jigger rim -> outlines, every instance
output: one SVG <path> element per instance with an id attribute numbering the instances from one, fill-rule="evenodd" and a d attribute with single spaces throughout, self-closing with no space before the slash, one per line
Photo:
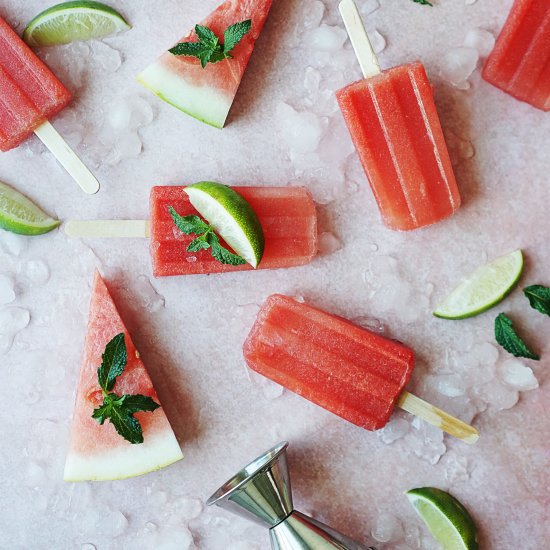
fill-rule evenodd
<path id="1" fill-rule="evenodd" d="M 229 497 L 240 489 L 259 473 L 272 465 L 286 450 L 289 445 L 288 441 L 283 441 L 262 454 L 252 461 L 227 481 L 207 500 L 206 504 L 209 506 L 213 505 Z"/>

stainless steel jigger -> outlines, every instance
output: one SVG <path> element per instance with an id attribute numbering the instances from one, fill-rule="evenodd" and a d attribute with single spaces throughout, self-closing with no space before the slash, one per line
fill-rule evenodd
<path id="1" fill-rule="evenodd" d="M 317 521 L 294 510 L 293 506 L 286 451 L 289 442 L 282 442 L 253 461 L 217 490 L 207 501 L 208 506 L 215 504 L 262 525 L 267 525 L 270 530 L 272 550 L 375 550 L 372 548 L 361 545 Z"/>

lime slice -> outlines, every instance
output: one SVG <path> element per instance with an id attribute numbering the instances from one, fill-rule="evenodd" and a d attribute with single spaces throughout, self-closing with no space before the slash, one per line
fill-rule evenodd
<path id="1" fill-rule="evenodd" d="M 264 249 L 264 235 L 262 227 L 255 212 L 244 198 L 228 186 L 213 182 L 201 182 L 184 188 L 189 198 L 191 203 L 195 208 L 212 226 L 217 234 L 221 236 L 234 251 L 256 269 L 263 255 Z"/>
<path id="2" fill-rule="evenodd" d="M 46 233 L 56 228 L 61 222 L 49 216 L 45 213 L 26 197 L 11 187 L 1 182 L 0 183 L 0 228 L 16 233 L 24 235 L 38 235 Z"/>
<path id="3" fill-rule="evenodd" d="M 447 297 L 436 309 L 433 313 L 435 316 L 447 319 L 462 319 L 474 316 L 489 309 L 498 303 L 512 290 L 522 274 L 523 268 L 523 255 L 520 249 L 498 258 L 477 270 L 469 276 L 457 287 Z"/>
<path id="4" fill-rule="evenodd" d="M 459 501 L 449 494 L 439 489 L 428 487 L 409 490 L 406 495 L 415 510 L 426 524 L 430 532 L 439 543 L 443 546 L 444 550 L 478 550 L 476 527 L 469 513 Z"/>
<path id="5" fill-rule="evenodd" d="M 99 2 L 84 0 L 78 0 L 61 3 L 42 12 L 30 21 L 23 34 L 23 39 L 31 46 L 50 46 L 85 40 L 97 39 L 132 28 L 117 11 L 106 5 Z"/>

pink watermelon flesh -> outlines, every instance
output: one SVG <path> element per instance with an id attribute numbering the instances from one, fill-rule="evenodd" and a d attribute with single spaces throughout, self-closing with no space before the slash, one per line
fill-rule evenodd
<path id="1" fill-rule="evenodd" d="M 203 69 L 198 59 L 185 56 L 175 56 L 168 51 L 156 62 L 146 69 L 137 79 L 150 88 L 163 99 L 185 112 L 209 124 L 219 127 L 223 127 L 246 68 L 271 7 L 272 0 L 228 0 L 222 4 L 204 20 L 200 24 L 209 28 L 223 41 L 224 30 L 231 25 L 248 19 L 252 21 L 251 29 L 231 52 L 232 58 L 214 64 L 210 63 Z M 189 34 L 178 42 L 199 41 L 193 29 Z"/>
<path id="2" fill-rule="evenodd" d="M 125 370 L 117 380 L 113 391 L 118 394 L 141 394 L 152 397 L 156 402 L 160 403 L 150 378 L 101 276 L 96 272 L 93 288 L 83 364 L 81 369 L 77 392 L 64 479 L 69 481 L 119 479 L 139 475 L 166 466 L 183 458 L 180 448 L 163 409 L 159 408 L 153 412 L 142 412 L 134 414 L 143 428 L 144 444 L 131 444 L 120 436 L 108 420 L 102 426 L 92 418 L 93 410 L 102 403 L 102 395 L 97 378 L 97 372 L 106 344 L 117 334 L 124 333 L 128 359 Z"/>

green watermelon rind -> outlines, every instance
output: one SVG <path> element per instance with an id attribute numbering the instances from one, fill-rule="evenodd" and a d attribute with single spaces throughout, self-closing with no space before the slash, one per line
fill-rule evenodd
<path id="1" fill-rule="evenodd" d="M 69 482 L 92 481 L 108 481 L 126 479 L 143 475 L 162 469 L 183 459 L 183 453 L 171 429 L 162 433 L 158 433 L 145 439 L 144 443 L 136 446 L 121 440 L 121 447 L 107 450 L 100 455 L 85 456 L 78 453 L 70 452 L 67 456 L 63 480 Z"/>
<path id="2" fill-rule="evenodd" d="M 175 75 L 163 67 L 162 58 L 150 66 L 137 76 L 137 81 L 150 90 L 161 99 L 188 115 L 215 128 L 223 129 L 232 105 L 232 98 L 218 92 L 212 87 L 194 87 L 186 82 L 184 78 Z M 201 106 L 194 110 L 189 108 L 189 103 Z M 216 115 L 213 108 L 218 103 L 218 114 Z"/>

